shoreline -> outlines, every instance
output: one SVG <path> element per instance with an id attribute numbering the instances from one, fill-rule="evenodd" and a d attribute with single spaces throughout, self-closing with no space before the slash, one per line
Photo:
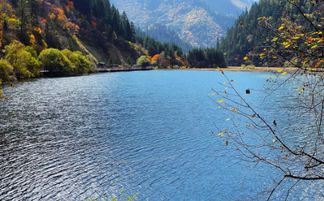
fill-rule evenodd
<path id="1" fill-rule="evenodd" d="M 97 68 L 95 72 L 96 73 L 104 73 L 111 72 L 109 73 L 118 72 L 124 72 L 141 71 L 148 71 L 155 70 L 155 68 L 153 67 L 135 67 L 131 68 Z"/>
<path id="2" fill-rule="evenodd" d="M 147 67 L 125 68 L 97 68 L 93 73 L 77 75 L 65 76 L 52 75 L 52 73 L 44 72 L 40 72 L 41 76 L 38 77 L 19 80 L 14 81 L 13 83 L 33 80 L 41 78 L 47 78 L 68 77 L 83 76 L 87 75 L 96 74 L 107 73 L 124 72 L 145 71 L 165 70 L 170 71 L 205 71 L 222 72 L 220 71 L 229 72 L 267 72 L 278 73 L 278 71 L 282 71 L 290 73 L 295 71 L 299 68 L 295 68 L 289 67 L 290 68 L 282 67 L 283 68 L 277 67 L 256 67 L 252 68 L 236 66 L 228 66 L 230 67 L 222 68 L 165 68 Z M 2 86 L 3 86 L 13 85 L 6 82 L 2 82 Z"/>
<path id="3" fill-rule="evenodd" d="M 228 66 L 230 67 L 222 68 L 173 68 L 175 69 L 169 68 L 170 69 L 166 68 L 146 67 L 126 68 L 98 68 L 92 73 L 86 75 L 108 73 L 128 72 L 139 71 L 149 71 L 160 70 L 181 71 L 201 71 L 222 72 L 220 71 L 227 72 L 263 72 L 278 73 L 279 71 L 283 71 L 289 73 L 294 72 L 299 68 L 294 68 L 290 67 L 288 68 L 282 67 L 283 68 L 277 67 L 252 67 L 254 68 L 235 66 Z M 3 87 L 12 86 L 16 83 L 35 80 L 41 78 L 47 78 L 68 77 L 75 77 L 73 76 L 56 76 L 50 75 L 45 72 L 41 72 L 41 76 L 40 77 L 21 80 L 18 80 L 13 83 L 9 83 L 3 82 L 0 86 L 0 100 L 1 98 L 1 94 L 3 97 Z M 74 75 L 77 76 L 86 76 L 84 75 Z"/>
<path id="4" fill-rule="evenodd" d="M 222 68 L 188 68 L 172 69 L 169 70 L 184 70 L 203 71 L 214 71 L 221 72 L 219 71 L 230 72 L 269 72 L 276 73 L 283 70 L 283 71 L 288 72 L 293 72 L 297 70 L 299 68 L 294 68 L 290 67 L 286 68 L 287 67 L 252 67 L 254 68 L 235 66 L 228 66 L 230 67 Z"/>

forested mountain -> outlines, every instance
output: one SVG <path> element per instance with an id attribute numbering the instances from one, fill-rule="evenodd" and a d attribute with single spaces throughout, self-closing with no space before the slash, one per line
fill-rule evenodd
<path id="1" fill-rule="evenodd" d="M 87 54 L 91 54 L 99 60 L 114 63 L 123 63 L 125 58 L 135 58 L 138 53 L 129 46 L 127 41 L 135 41 L 135 33 L 132 25 L 125 14 L 120 14 L 116 8 L 110 5 L 109 1 L 103 0 L 83 1 L 85 0 L 57 0 L 53 1 L 41 0 L 32 0 L 28 1 L 20 0 L 15 0 L 11 1 L 1 0 L 1 19 L 0 28 L 1 32 L 0 37 L 0 49 L 15 39 L 26 45 L 32 46 L 38 52 L 46 48 L 52 48 L 76 50 L 80 50 Z"/>
<path id="2" fill-rule="evenodd" d="M 110 4 L 109 0 L 28 0 L 0 0 L 0 49 L 3 49 L 12 42 L 16 40 L 20 42 L 24 45 L 32 48 L 38 53 L 47 48 L 68 49 L 73 51 L 78 50 L 87 55 L 95 62 L 103 61 L 108 64 L 134 64 L 136 59 L 147 52 L 139 42 L 133 23 L 128 18 L 126 13 L 120 13 L 117 8 Z M 170 54 L 174 54 L 167 45 L 156 42 L 153 44 L 159 44 L 159 50 L 170 52 Z"/>
<path id="3" fill-rule="evenodd" d="M 297 23 L 301 24 L 311 31 L 312 27 L 308 27 L 309 25 L 304 16 L 302 16 L 297 7 L 287 1 L 275 0 L 260 0 L 260 2 L 253 5 L 250 10 L 242 14 L 235 23 L 235 24 L 228 32 L 225 38 L 220 43 L 219 48 L 226 56 L 227 63 L 230 65 L 240 65 L 246 62 L 245 60 L 249 57 L 249 63 L 253 63 L 255 65 L 265 65 L 280 66 L 284 64 L 279 60 L 274 58 L 265 61 L 265 59 L 260 57 L 258 53 L 262 52 L 263 49 L 269 47 L 277 39 L 275 37 L 281 24 L 285 24 L 284 18 L 288 18 Z M 319 2 L 320 3 L 305 0 L 301 0 L 297 5 L 307 16 L 314 8 L 322 7 L 324 13 L 324 4 Z M 265 17 L 268 19 L 265 24 L 262 20 Z M 321 19 L 317 16 L 312 16 L 316 19 Z M 267 55 L 262 55 L 261 57 L 265 57 Z M 272 29 L 268 28 L 272 26 Z"/>
<path id="4" fill-rule="evenodd" d="M 126 12 L 132 21 L 133 21 L 144 30 L 150 29 L 148 33 L 156 33 L 151 29 L 157 28 L 156 24 L 166 26 L 168 31 L 172 29 L 183 42 L 176 43 L 185 49 L 184 43 L 190 44 L 191 46 L 198 47 L 206 47 L 215 46 L 217 39 L 223 36 L 228 28 L 232 25 L 238 15 L 251 5 L 252 0 L 201 0 L 122 0 L 113 0 L 112 2 L 120 9 Z M 165 38 L 169 43 L 174 39 L 171 37 Z M 155 38 L 155 34 L 150 35 Z"/>

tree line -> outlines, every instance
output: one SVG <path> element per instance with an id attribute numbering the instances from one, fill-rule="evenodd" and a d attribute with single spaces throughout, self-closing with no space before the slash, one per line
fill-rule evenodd
<path id="1" fill-rule="evenodd" d="M 190 65 L 190 66 L 200 68 L 215 68 L 219 67 L 222 68 L 226 67 L 226 64 L 225 59 L 223 53 L 216 48 L 204 48 L 206 49 L 201 48 L 198 48 L 190 50 L 187 56 L 187 59 Z"/>

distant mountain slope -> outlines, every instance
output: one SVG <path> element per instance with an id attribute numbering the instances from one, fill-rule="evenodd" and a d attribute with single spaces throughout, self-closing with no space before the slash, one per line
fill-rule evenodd
<path id="1" fill-rule="evenodd" d="M 126 12 L 131 20 L 133 21 L 144 30 L 148 29 L 148 27 L 155 27 L 159 29 L 157 25 L 164 25 L 169 30 L 174 31 L 183 42 L 197 47 L 206 47 L 215 46 L 217 39 L 223 36 L 228 28 L 233 24 L 237 16 L 253 3 L 255 0 L 173 0 L 112 0 L 113 3 L 121 10 Z M 172 38 L 168 38 L 168 42 L 172 42 Z"/>
<path id="2" fill-rule="evenodd" d="M 159 24 L 155 24 L 153 25 L 148 27 L 147 29 L 143 30 L 147 35 L 161 42 L 166 43 L 176 44 L 177 46 L 182 47 L 183 51 L 187 52 L 188 51 L 192 48 L 192 46 L 181 39 L 180 38 L 175 31 L 169 28 L 164 25 Z"/>
<path id="3" fill-rule="evenodd" d="M 202 0 L 208 7 L 211 11 L 215 12 L 215 13 L 227 16 L 236 16 L 242 13 L 245 9 L 250 7 L 256 0 Z"/>

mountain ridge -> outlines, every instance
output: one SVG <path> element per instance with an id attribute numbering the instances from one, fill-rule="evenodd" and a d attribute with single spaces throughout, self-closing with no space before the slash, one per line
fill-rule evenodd
<path id="1" fill-rule="evenodd" d="M 112 0 L 118 9 L 127 13 L 130 19 L 136 23 L 143 31 L 156 24 L 162 24 L 172 31 L 176 32 L 178 37 L 184 42 L 194 47 L 212 47 L 216 45 L 218 39 L 224 36 L 227 30 L 234 22 L 237 16 L 245 10 L 250 7 L 254 0 L 221 0 L 216 2 L 211 0 L 190 0 L 186 1 L 180 0 Z M 172 41 L 171 37 L 167 42 Z"/>

